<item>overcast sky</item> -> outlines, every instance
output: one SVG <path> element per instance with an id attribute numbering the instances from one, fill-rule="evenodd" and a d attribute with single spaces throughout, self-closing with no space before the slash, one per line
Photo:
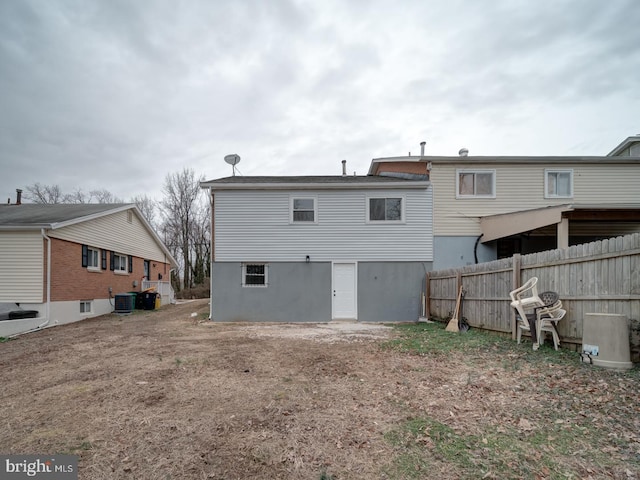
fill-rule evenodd
<path id="1" fill-rule="evenodd" d="M 605 155 L 628 136 L 640 133 L 640 5 L 637 0 L 424 0 L 262 1 L 32 0 L 0 0 L 0 199 L 15 198 L 15 189 L 36 183 L 60 185 L 63 191 L 105 189 L 126 200 L 144 194 L 160 199 L 165 175 L 190 167 L 208 180 L 231 175 L 231 167 L 222 161 L 225 154 L 240 154 L 239 171 L 245 175 L 340 175 L 342 158 L 347 160 L 349 173 L 366 174 L 372 158 L 420 153 L 419 141 L 426 140 L 427 155 L 455 155 L 464 146 L 474 155 Z"/>

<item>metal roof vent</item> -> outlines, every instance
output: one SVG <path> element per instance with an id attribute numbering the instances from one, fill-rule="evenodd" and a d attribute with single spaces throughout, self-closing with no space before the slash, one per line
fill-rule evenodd
<path id="1" fill-rule="evenodd" d="M 459 150 L 458 155 L 464 157 L 468 156 L 469 152 L 468 148 L 464 148 L 464 147 Z"/>

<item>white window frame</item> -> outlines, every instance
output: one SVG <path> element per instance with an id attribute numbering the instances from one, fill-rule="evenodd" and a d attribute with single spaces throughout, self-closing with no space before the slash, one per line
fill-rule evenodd
<path id="1" fill-rule="evenodd" d="M 317 224 L 318 222 L 318 206 L 317 197 L 308 195 L 291 195 L 289 203 L 289 220 L 290 224 L 302 225 Z M 313 200 L 313 211 L 314 217 L 313 221 L 306 221 L 294 220 L 294 204 L 295 200 Z"/>
<path id="2" fill-rule="evenodd" d="M 367 195 L 366 200 L 366 220 L 365 218 L 367 224 L 402 224 L 406 223 L 406 214 L 405 210 L 406 200 L 406 195 Z M 389 220 L 385 219 L 381 220 L 371 220 L 370 213 L 370 202 L 375 199 L 382 199 L 386 200 L 391 199 L 400 199 L 401 203 L 401 218 L 398 220 Z"/>
<path id="3" fill-rule="evenodd" d="M 573 181 L 574 177 L 573 173 L 573 169 L 545 169 L 544 178 L 544 198 L 552 199 L 553 198 L 573 198 Z M 550 174 L 569 174 L 569 192 L 567 195 L 561 194 L 549 194 L 549 178 Z"/>
<path id="4" fill-rule="evenodd" d="M 496 169 L 456 169 L 456 178 L 455 182 L 456 188 L 456 199 L 470 199 L 487 198 L 492 199 L 496 198 Z M 487 195 L 488 194 L 460 194 L 460 174 L 492 174 L 492 193 Z M 475 178 L 474 180 L 474 189 L 475 187 Z"/>
<path id="5" fill-rule="evenodd" d="M 87 269 L 93 271 L 101 271 L 101 250 L 91 247 L 87 247 Z M 92 261 L 95 254 L 96 265 L 92 265 Z"/>
<path id="6" fill-rule="evenodd" d="M 116 274 L 123 275 L 127 275 L 129 274 L 128 267 L 128 256 L 113 252 L 114 260 L 114 273 Z M 121 262 L 117 261 L 118 257 L 124 259 L 124 268 L 117 268 L 120 267 Z"/>
<path id="7" fill-rule="evenodd" d="M 269 264 L 262 262 L 247 262 L 242 264 L 242 287 L 251 288 L 266 288 L 268 285 L 268 278 Z M 246 283 L 247 271 L 248 266 L 264 266 L 264 284 L 250 284 Z"/>
<path id="8" fill-rule="evenodd" d="M 81 314 L 91 314 L 92 312 L 92 301 L 88 300 L 84 300 L 86 301 L 80 301 L 80 304 L 79 309 Z"/>

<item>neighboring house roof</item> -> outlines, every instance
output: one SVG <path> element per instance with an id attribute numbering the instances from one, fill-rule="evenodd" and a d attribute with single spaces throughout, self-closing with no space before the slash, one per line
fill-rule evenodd
<path id="1" fill-rule="evenodd" d="M 620 155 L 625 149 L 636 143 L 640 142 L 640 134 L 631 136 L 624 140 L 620 144 L 607 154 L 607 156 L 612 157 Z"/>
<path id="2" fill-rule="evenodd" d="M 0 205 L 0 228 L 15 227 L 48 228 L 56 228 L 84 221 L 101 216 L 133 208 L 134 204 L 22 204 L 18 205 Z"/>
<path id="3" fill-rule="evenodd" d="M 621 157 L 608 155 L 610 156 L 406 156 L 398 157 L 378 158 L 372 159 L 368 175 L 376 175 L 380 163 L 406 162 L 431 162 L 435 164 L 467 164 L 471 166 L 475 164 L 503 164 L 507 165 L 524 164 L 594 164 L 640 164 L 640 157 Z"/>
<path id="4" fill-rule="evenodd" d="M 255 189 L 301 189 L 372 188 L 413 188 L 420 187 L 425 188 L 430 184 L 426 176 L 416 175 L 409 175 L 409 178 L 402 178 L 398 176 L 354 176 L 346 175 L 344 176 L 235 176 L 206 181 L 200 184 L 202 188 L 210 188 L 214 190 Z"/>
<path id="5" fill-rule="evenodd" d="M 0 205 L 0 230 L 48 229 L 52 230 L 92 220 L 104 216 L 128 210 L 132 210 L 149 233 L 159 245 L 173 266 L 177 266 L 177 262 L 135 204 L 18 204 Z"/>

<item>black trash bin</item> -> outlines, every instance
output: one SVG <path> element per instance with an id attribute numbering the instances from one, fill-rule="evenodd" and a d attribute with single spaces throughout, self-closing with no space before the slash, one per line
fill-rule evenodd
<path id="1" fill-rule="evenodd" d="M 143 310 L 144 308 L 144 297 L 142 292 L 131 291 L 133 292 L 129 292 L 134 298 L 134 303 L 135 309 L 139 310 Z"/>
<path id="2" fill-rule="evenodd" d="M 155 308 L 156 299 L 157 293 L 155 292 L 144 292 L 140 295 L 144 298 L 143 302 L 144 306 L 144 310 L 154 310 Z"/>

